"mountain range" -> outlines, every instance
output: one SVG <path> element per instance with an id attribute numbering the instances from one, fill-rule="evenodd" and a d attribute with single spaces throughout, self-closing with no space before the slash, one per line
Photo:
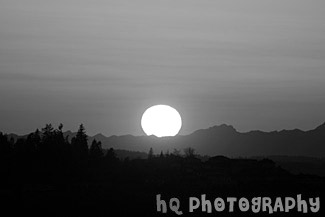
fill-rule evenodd
<path id="1" fill-rule="evenodd" d="M 173 152 L 174 149 L 182 150 L 189 147 L 194 148 L 196 152 L 201 155 L 210 155 L 208 156 L 222 155 L 230 157 L 239 157 L 266 156 L 275 155 L 298 156 L 325 157 L 325 123 L 311 130 L 303 131 L 298 129 L 267 132 L 260 131 L 238 132 L 233 126 L 224 124 L 218 126 L 214 126 L 206 129 L 200 129 L 188 135 L 180 135 L 173 137 L 164 137 L 160 138 L 153 136 L 137 136 L 129 135 L 115 136 L 115 135 L 107 137 L 102 134 L 97 134 L 88 138 L 89 144 L 95 139 L 102 142 L 102 147 L 105 149 L 111 148 L 123 150 L 145 152 L 152 148 L 156 154 L 162 152 Z M 77 133 L 69 131 L 67 131 L 63 134 L 71 139 Z M 14 134 L 9 134 L 9 137 L 17 138 L 18 136 Z"/>

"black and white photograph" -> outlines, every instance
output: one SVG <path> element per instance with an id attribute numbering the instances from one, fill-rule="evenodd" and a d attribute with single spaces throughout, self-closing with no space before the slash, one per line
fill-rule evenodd
<path id="1" fill-rule="evenodd" d="M 24 216 L 89 217 L 138 216 L 143 217 L 198 216 L 324 216 L 325 184 L 325 1 L 318 0 L 82 0 L 0 0 L 0 215 L 8 217 Z"/>

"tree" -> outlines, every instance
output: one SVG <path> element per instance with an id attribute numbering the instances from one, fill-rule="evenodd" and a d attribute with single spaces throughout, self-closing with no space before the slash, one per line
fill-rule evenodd
<path id="1" fill-rule="evenodd" d="M 0 133 L 0 156 L 7 155 L 12 151 L 12 147 L 10 141 L 8 139 L 7 135 L 4 135 L 1 131 Z"/>
<path id="2" fill-rule="evenodd" d="M 101 147 L 101 142 L 96 140 L 95 138 L 92 142 L 89 152 L 89 157 L 92 159 L 98 159 L 102 158 L 104 154 L 103 155 L 102 145 Z"/>
<path id="3" fill-rule="evenodd" d="M 84 144 L 87 142 L 88 138 L 87 133 L 86 135 L 85 129 L 83 125 L 84 124 L 80 124 L 76 137 L 76 141 L 80 142 Z"/>
<path id="4" fill-rule="evenodd" d="M 110 148 L 107 152 L 105 156 L 105 159 L 107 163 L 112 165 L 118 162 L 118 159 L 113 148 Z"/>
<path id="5" fill-rule="evenodd" d="M 174 149 L 172 155 L 176 156 L 180 156 L 180 150 L 179 150 L 175 148 Z"/>
<path id="6" fill-rule="evenodd" d="M 87 144 L 88 137 L 85 131 L 83 124 L 81 124 L 75 137 L 72 138 L 71 142 L 74 158 L 75 156 L 75 160 L 80 161 L 84 161 L 87 159 L 88 155 L 88 142 Z"/>
<path id="7" fill-rule="evenodd" d="M 36 148 L 37 154 L 40 158 L 42 167 L 44 167 L 49 170 L 55 171 L 59 171 L 66 167 L 70 160 L 71 154 L 71 149 L 70 145 L 64 138 L 62 130 L 63 128 L 63 124 L 60 124 L 57 129 L 54 129 L 51 124 L 47 124 L 42 130 L 41 137 L 38 130 L 31 134 L 27 138 L 26 146 L 30 151 L 27 153 L 32 153 L 32 149 Z M 29 155 L 32 157 L 32 155 L 28 154 Z"/>
<path id="8" fill-rule="evenodd" d="M 161 158 L 164 158 L 164 155 L 162 150 L 159 157 Z"/>
<path id="9" fill-rule="evenodd" d="M 195 156 L 195 149 L 194 149 L 190 147 L 186 148 L 184 150 L 185 157 L 190 158 L 196 157 Z"/>
<path id="10" fill-rule="evenodd" d="M 151 147 L 148 153 L 148 159 L 152 159 L 154 157 L 154 153 L 152 147 Z"/>
<path id="11" fill-rule="evenodd" d="M 53 130 L 52 124 L 45 124 L 47 125 L 43 128 L 42 129 L 42 137 L 43 135 L 42 139 L 44 140 L 48 139 L 52 136 L 53 132 L 54 128 Z"/>
<path id="12" fill-rule="evenodd" d="M 32 133 L 30 133 L 27 137 L 25 147 L 26 145 L 26 150 L 28 156 L 29 154 L 31 158 L 35 157 L 36 152 L 38 148 L 39 147 L 41 142 L 41 137 L 40 132 L 37 128 L 36 131 Z"/>
<path id="13" fill-rule="evenodd" d="M 52 124 L 46 124 L 44 128 L 42 128 L 41 135 L 41 140 L 39 144 L 38 143 L 38 148 L 37 148 L 41 158 L 42 158 L 44 164 L 46 161 L 46 163 L 52 160 L 52 158 L 56 158 L 53 156 L 54 152 L 53 153 L 54 145 L 54 136 L 53 138 L 54 133 L 54 129 L 52 126 Z"/>

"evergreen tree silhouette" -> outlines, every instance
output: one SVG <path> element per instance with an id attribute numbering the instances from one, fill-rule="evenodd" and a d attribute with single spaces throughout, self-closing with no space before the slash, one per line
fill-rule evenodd
<path id="1" fill-rule="evenodd" d="M 159 157 L 161 158 L 164 158 L 164 155 L 162 150 Z"/>
<path id="2" fill-rule="evenodd" d="M 0 156 L 10 155 L 8 154 L 11 153 L 13 147 L 12 147 L 11 143 L 8 139 L 7 135 L 6 135 L 1 132 L 0 133 Z"/>
<path id="3" fill-rule="evenodd" d="M 102 158 L 104 154 L 103 155 L 102 145 L 101 147 L 101 142 L 96 140 L 97 139 L 94 139 L 91 145 L 89 152 L 89 157 L 92 159 L 98 159 Z"/>
<path id="4" fill-rule="evenodd" d="M 54 159 L 52 150 L 51 150 L 53 147 L 53 137 L 54 129 L 52 126 L 52 124 L 46 124 L 44 128 L 42 128 L 42 132 L 41 141 L 39 145 L 38 151 L 41 158 L 42 163 L 44 163 L 44 166 L 48 166 L 49 163 Z"/>
<path id="5" fill-rule="evenodd" d="M 39 147 L 41 142 L 41 134 L 38 128 L 37 130 L 36 128 L 35 132 L 32 133 L 27 136 L 26 145 L 30 147 L 28 148 L 32 151 L 36 151 Z"/>
<path id="6" fill-rule="evenodd" d="M 10 140 L 9 140 L 7 135 L 4 135 L 1 131 L 0 134 L 0 175 L 1 177 L 0 181 L 0 185 L 1 187 L 6 185 L 6 184 L 10 183 L 9 177 L 10 171 L 11 161 L 13 149 L 13 145 Z"/>
<path id="7" fill-rule="evenodd" d="M 109 165 L 113 165 L 117 163 L 120 160 L 117 157 L 113 148 L 110 148 L 107 152 L 105 156 L 105 160 Z"/>
<path id="8" fill-rule="evenodd" d="M 154 157 L 154 153 L 152 147 L 151 147 L 148 153 L 148 159 L 152 159 Z"/>
<path id="9" fill-rule="evenodd" d="M 27 138 L 27 144 L 30 144 L 31 148 L 36 148 L 41 161 L 42 165 L 47 172 L 54 171 L 61 171 L 66 165 L 68 161 L 69 156 L 70 145 L 66 143 L 62 132 L 63 126 L 61 123 L 58 128 L 54 129 L 51 124 L 47 124 L 42 130 L 41 137 L 38 130 L 31 134 Z"/>
<path id="10" fill-rule="evenodd" d="M 194 158 L 195 156 L 195 149 L 194 149 L 190 147 L 184 149 L 184 153 L 186 158 Z"/>
<path id="11" fill-rule="evenodd" d="M 75 160 L 78 162 L 84 162 L 87 160 L 88 156 L 88 142 L 87 144 L 88 137 L 85 131 L 83 124 L 81 124 L 75 137 L 72 138 L 71 142 L 74 159 Z"/>

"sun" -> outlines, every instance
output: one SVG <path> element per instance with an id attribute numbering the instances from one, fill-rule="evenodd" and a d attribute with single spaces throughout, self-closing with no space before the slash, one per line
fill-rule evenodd
<path id="1" fill-rule="evenodd" d="M 143 130 L 148 136 L 153 135 L 159 137 L 174 136 L 178 134 L 182 126 L 182 120 L 180 115 L 178 111 L 170 106 L 166 105 L 156 105 L 147 109 L 144 113 L 141 120 L 141 125 Z"/>

